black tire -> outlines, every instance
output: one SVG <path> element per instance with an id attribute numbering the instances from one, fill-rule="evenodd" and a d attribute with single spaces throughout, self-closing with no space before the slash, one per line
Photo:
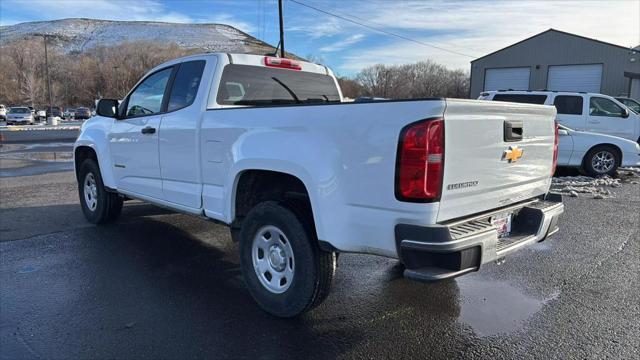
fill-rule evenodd
<path id="1" fill-rule="evenodd" d="M 332 252 L 327 252 L 320 249 L 313 229 L 299 216 L 281 203 L 273 201 L 266 201 L 255 206 L 247 215 L 242 224 L 240 232 L 240 257 L 242 270 L 249 292 L 260 307 L 269 313 L 278 317 L 293 317 L 310 310 L 319 305 L 327 296 L 330 291 L 336 264 L 336 254 Z M 266 226 L 273 226 L 281 230 L 290 243 L 295 261 L 293 280 L 287 289 L 281 293 L 274 293 L 262 284 L 253 265 L 252 252 L 253 241 L 259 230 Z"/>
<path id="2" fill-rule="evenodd" d="M 87 159 L 81 164 L 78 176 L 78 188 L 80 201 L 83 213 L 88 221 L 95 224 L 102 224 L 114 221 L 120 215 L 123 204 L 122 198 L 116 193 L 107 192 L 104 186 L 98 164 L 94 159 Z M 96 203 L 94 208 L 90 208 L 88 202 L 85 198 L 85 183 L 89 174 L 92 174 L 96 187 L 96 196 L 88 195 L 92 198 L 95 198 Z"/>
<path id="3" fill-rule="evenodd" d="M 618 167 L 621 162 L 620 156 L 617 150 L 610 146 L 603 145 L 601 146 L 596 146 L 587 153 L 583 160 L 583 170 L 590 176 L 595 177 L 605 175 L 614 176 Z M 597 165 L 597 160 L 593 160 L 597 156 L 601 156 L 603 155 L 614 160 L 610 168 L 607 166 L 603 167 Z"/>

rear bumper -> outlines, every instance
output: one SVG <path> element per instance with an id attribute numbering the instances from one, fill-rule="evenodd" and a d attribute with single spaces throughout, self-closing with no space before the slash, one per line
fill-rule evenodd
<path id="1" fill-rule="evenodd" d="M 395 233 L 398 255 L 406 268 L 404 275 L 411 279 L 421 281 L 436 281 L 456 277 L 479 269 L 481 265 L 501 258 L 526 246 L 544 240 L 558 231 L 558 218 L 564 211 L 561 195 L 549 194 L 545 198 L 535 199 L 497 210 L 442 224 L 427 227 L 403 224 L 396 225 Z M 499 238 L 496 230 L 490 223 L 491 216 L 507 212 L 513 214 L 511 235 Z"/>

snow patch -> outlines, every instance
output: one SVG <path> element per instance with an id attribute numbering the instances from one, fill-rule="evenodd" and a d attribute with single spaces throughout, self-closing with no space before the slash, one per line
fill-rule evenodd
<path id="1" fill-rule="evenodd" d="M 53 36 L 52 43 L 65 53 L 76 52 L 83 52 L 97 46 L 111 46 L 118 45 L 124 42 L 145 41 L 167 43 L 173 42 L 184 48 L 194 49 L 201 49 L 206 52 L 224 52 L 264 54 L 273 51 L 273 47 L 231 26 L 223 24 L 186 24 L 140 21 L 116 21 L 85 19 L 64 19 L 58 20 L 22 23 L 8 26 L 0 26 L 0 46 L 22 39 L 41 34 L 47 34 Z"/>
<path id="2" fill-rule="evenodd" d="M 619 168 L 616 179 L 606 175 L 601 177 L 596 178 L 585 176 L 570 176 L 556 177 L 552 178 L 552 182 L 550 192 L 567 195 L 573 197 L 577 197 L 581 194 L 597 199 L 604 199 L 613 197 L 612 188 L 617 188 L 621 186 L 623 182 L 633 184 L 640 184 L 640 168 Z"/>

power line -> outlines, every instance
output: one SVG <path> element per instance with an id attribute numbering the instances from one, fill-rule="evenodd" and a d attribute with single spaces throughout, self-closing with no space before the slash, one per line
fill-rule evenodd
<path id="1" fill-rule="evenodd" d="M 346 21 L 353 23 L 372 30 L 402 39 L 408 41 L 416 43 L 420 45 L 436 49 L 454 54 L 471 58 L 476 58 L 477 56 L 470 55 L 430 44 L 417 40 L 398 34 L 376 27 L 360 22 L 354 20 L 341 15 L 337 14 L 303 3 L 297 0 L 288 0 L 297 4 L 314 10 L 340 19 Z"/>

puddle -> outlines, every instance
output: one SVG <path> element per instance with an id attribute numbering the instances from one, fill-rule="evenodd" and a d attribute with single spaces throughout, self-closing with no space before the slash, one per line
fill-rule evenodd
<path id="1" fill-rule="evenodd" d="M 7 154 L 3 157 L 7 159 L 22 160 L 36 160 L 53 161 L 68 162 L 73 160 L 73 156 L 72 152 L 66 151 L 50 151 L 46 152 L 27 152 L 15 153 Z"/>
<path id="2" fill-rule="evenodd" d="M 461 306 L 459 321 L 470 326 L 479 337 L 511 333 L 521 328 L 525 321 L 540 310 L 545 304 L 559 296 L 559 291 L 554 292 L 547 298 L 541 300 L 526 295 L 520 290 L 506 283 L 497 281 L 487 281 L 470 278 L 465 278 L 457 281 L 460 290 Z"/>
<path id="3" fill-rule="evenodd" d="M 26 274 L 38 271 L 39 270 L 38 267 L 29 265 L 25 265 L 27 266 L 23 266 L 18 272 L 20 274 Z"/>

